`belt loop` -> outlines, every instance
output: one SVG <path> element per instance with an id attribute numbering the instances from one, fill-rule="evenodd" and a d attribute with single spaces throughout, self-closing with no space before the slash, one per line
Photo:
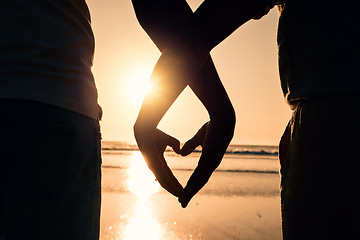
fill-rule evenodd
<path id="1" fill-rule="evenodd" d="M 99 111 L 98 116 L 98 120 L 101 121 L 102 120 L 103 112 L 103 111 L 100 105 L 98 105 L 98 109 Z"/>

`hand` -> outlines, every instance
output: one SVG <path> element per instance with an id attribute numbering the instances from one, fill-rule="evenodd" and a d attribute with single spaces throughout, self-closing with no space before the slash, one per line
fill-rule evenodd
<path id="1" fill-rule="evenodd" d="M 225 119 L 222 121 L 211 121 L 203 125 L 193 138 L 188 141 L 180 151 L 181 155 L 186 155 L 192 152 L 196 147 L 200 145 L 203 147 L 201 155 L 197 166 L 187 183 L 178 200 L 183 208 L 185 208 L 193 197 L 208 181 L 215 169 L 219 166 L 233 135 L 234 127 L 235 122 L 230 119 L 223 118 Z"/>
<path id="2" fill-rule="evenodd" d="M 163 156 L 167 146 L 171 146 L 175 153 L 180 154 L 180 141 L 177 139 L 165 133 L 158 129 L 157 128 L 156 135 L 156 144 L 158 152 Z"/>
<path id="3" fill-rule="evenodd" d="M 183 156 L 186 156 L 193 152 L 198 146 L 203 146 L 203 145 L 207 130 L 207 127 L 209 122 L 206 122 L 191 139 L 187 141 L 181 149 L 179 153 Z M 175 149 L 174 151 L 176 152 Z"/>
<path id="4" fill-rule="evenodd" d="M 178 181 L 176 177 L 173 174 L 171 170 L 168 166 L 165 159 L 164 154 L 167 146 L 171 146 L 175 153 L 180 153 L 180 141 L 175 138 L 165 133 L 158 129 L 157 128 L 156 135 L 156 145 L 162 167 L 156 169 L 152 169 L 152 170 L 161 186 L 169 192 L 178 197 L 183 189 L 182 185 Z"/>
<path id="5" fill-rule="evenodd" d="M 193 137 L 185 143 L 183 147 L 181 148 L 180 153 L 182 156 L 186 156 L 193 152 L 198 146 L 202 146 L 203 148 L 203 145 L 206 135 L 209 122 L 208 122 L 203 125 Z M 200 181 L 196 181 L 194 182 L 194 175 L 193 173 L 192 178 L 193 181 L 189 181 L 183 192 L 180 194 L 179 201 L 181 204 L 183 208 L 185 208 L 191 199 L 200 189 L 206 182 L 203 184 L 198 185 L 199 184 L 195 183 L 196 182 L 200 183 Z M 199 186 L 198 187 L 194 187 L 197 185 Z"/>
<path id="6" fill-rule="evenodd" d="M 164 153 L 167 146 L 171 146 L 176 153 L 180 153 L 180 142 L 176 139 L 157 129 L 151 134 L 136 134 L 136 138 L 140 150 L 143 155 L 146 162 L 149 168 L 155 175 L 156 179 L 163 188 L 178 198 L 181 192 L 182 192 L 183 188 L 176 178 L 173 174 L 171 170 L 168 166 L 164 157 Z"/>

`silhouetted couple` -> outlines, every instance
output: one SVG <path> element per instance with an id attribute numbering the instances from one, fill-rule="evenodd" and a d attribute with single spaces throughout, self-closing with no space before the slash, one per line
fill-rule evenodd
<path id="1" fill-rule="evenodd" d="M 309 3 L 298 0 L 285 1 L 267 0 L 205 0 L 194 13 L 185 0 L 132 0 L 138 20 L 162 53 L 154 69 L 151 79 L 159 87 L 146 97 L 134 127 L 136 139 L 148 165 L 164 188 L 179 198 L 181 205 L 185 208 L 190 200 L 206 183 L 219 164 L 232 138 L 235 124 L 234 110 L 211 59 L 210 51 L 249 19 L 259 19 L 277 4 L 280 14 L 278 34 L 280 79 L 285 98 L 294 112 L 280 144 L 283 239 L 347 239 L 360 235 L 360 181 L 357 176 L 359 136 L 356 114 L 360 89 L 360 81 L 358 76 L 360 31 L 358 21 L 358 3 L 354 0 L 347 1 L 342 7 L 324 0 L 316 0 Z M 100 139 L 99 122 L 101 111 L 97 103 L 97 93 L 91 69 L 93 56 L 94 42 L 89 13 L 85 0 L 48 1 L 42 0 L 2 0 L 0 11 L 0 95 L 2 134 L 0 146 L 0 240 L 37 239 L 98 239 L 100 208 Z M 208 111 L 210 119 L 181 151 L 178 140 L 156 129 L 159 121 L 186 86 L 190 87 Z M 173 146 L 179 154 L 187 155 L 195 146 L 202 145 L 202 152 L 198 165 L 184 189 L 177 181 L 162 155 L 167 144 Z"/>

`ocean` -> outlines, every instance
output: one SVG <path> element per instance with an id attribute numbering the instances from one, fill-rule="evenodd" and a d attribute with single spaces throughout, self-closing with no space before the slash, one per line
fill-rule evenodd
<path id="1" fill-rule="evenodd" d="M 222 161 L 221 165 L 217 168 L 216 172 L 242 172 L 265 173 L 270 173 L 279 174 L 278 146 L 243 145 L 230 145 L 227 150 Z M 124 142 L 103 141 L 102 145 L 103 157 L 103 168 L 122 168 L 124 169 L 129 168 L 135 152 L 140 152 L 136 144 L 131 144 Z M 165 151 L 165 154 L 168 164 L 173 171 L 193 171 L 195 168 L 201 152 L 201 148 L 197 148 L 193 153 L 186 157 L 179 156 L 169 148 Z"/>
<path id="2" fill-rule="evenodd" d="M 278 179 L 279 175 L 278 146 L 238 145 L 230 145 L 227 150 L 220 165 L 213 174 L 209 182 L 201 193 L 204 194 L 213 194 L 221 196 L 242 195 L 250 195 L 273 196 L 278 195 L 279 188 L 278 184 L 268 186 L 252 180 L 260 179 L 263 182 L 266 178 L 274 179 Z M 148 180 L 154 179 L 146 165 L 142 156 L 136 145 L 123 142 L 103 142 L 102 149 L 102 168 L 108 172 L 113 172 L 119 175 L 122 175 L 122 179 L 127 179 L 130 172 L 136 173 L 140 175 L 149 174 Z M 185 157 L 178 155 L 169 148 L 165 152 L 165 158 L 168 165 L 183 186 L 185 186 L 188 179 L 196 167 L 201 153 L 201 148 L 196 149 L 193 153 Z M 126 192 L 130 190 L 126 182 L 119 182 L 116 184 L 105 184 L 104 190 L 112 192 Z M 248 176 L 253 177 L 250 185 L 240 179 L 247 179 Z"/>

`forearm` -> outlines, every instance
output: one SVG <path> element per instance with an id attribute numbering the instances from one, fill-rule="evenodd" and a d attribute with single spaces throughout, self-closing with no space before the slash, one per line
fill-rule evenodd
<path id="1" fill-rule="evenodd" d="M 153 90 L 146 95 L 134 128 L 135 136 L 140 149 L 150 165 L 155 162 L 155 171 L 158 165 L 154 159 L 159 157 L 156 149 L 154 137 L 157 125 L 170 107 L 187 85 L 189 85 L 208 111 L 210 116 L 210 121 L 203 145 L 203 152 L 197 168 L 188 183 L 180 201 L 184 207 L 194 194 L 203 187 L 212 173 L 218 166 L 233 136 L 235 121 L 235 115 L 232 105 L 218 76 L 209 54 L 212 49 L 240 26 L 263 10 L 265 6 L 265 0 L 242 1 L 226 0 L 205 0 L 195 13 L 191 15 L 179 29 L 179 32 L 172 37 L 171 42 L 159 46 L 166 46 L 154 69 L 151 79 Z"/>
<path id="2" fill-rule="evenodd" d="M 257 14 L 265 8 L 266 4 L 266 0 L 242 1 L 227 0 L 223 1 L 215 0 L 205 0 L 197 10 L 189 18 L 176 36 L 164 51 L 154 69 L 152 79 L 156 87 L 159 87 L 154 94 L 157 98 L 146 97 L 138 119 L 139 122 L 145 115 L 147 123 L 153 127 L 157 125 L 170 106 L 188 84 L 207 109 L 212 120 L 214 120 L 226 110 L 233 111 L 230 102 L 218 76 L 209 54 L 212 48 L 227 37 L 237 28 Z M 216 103 L 211 100 L 216 96 Z M 153 110 L 151 114 L 148 114 L 149 110 Z"/>
<path id="3" fill-rule="evenodd" d="M 140 132 L 154 131 L 160 121 L 170 107 L 188 84 L 189 82 L 189 78 L 194 77 L 191 75 L 196 75 L 196 72 L 199 67 L 194 67 L 195 63 L 193 65 L 189 64 L 192 60 L 185 56 L 177 57 L 177 54 L 168 53 L 163 54 L 159 59 L 154 69 L 150 80 L 151 86 L 151 90 L 147 93 L 145 97 L 134 127 L 135 133 Z"/>
<path id="4" fill-rule="evenodd" d="M 166 44 L 167 48 L 162 55 L 157 63 L 153 72 L 152 81 L 157 89 L 152 94 L 155 98 L 148 95 L 145 99 L 144 103 L 135 126 L 141 126 L 141 130 L 145 125 L 151 128 L 155 128 L 168 109 L 187 85 L 189 85 L 204 104 L 208 110 L 211 118 L 216 118 L 218 110 L 209 107 L 218 105 L 223 106 L 229 103 L 225 101 L 215 104 L 203 102 L 204 97 L 200 97 L 203 91 L 205 96 L 207 92 L 200 88 L 206 86 L 209 74 L 204 77 L 196 77 L 196 76 L 206 61 L 212 48 L 227 37 L 236 29 L 261 11 L 265 8 L 265 0 L 242 1 L 226 0 L 205 0 L 192 15 L 184 4 L 181 15 L 182 19 L 173 24 L 179 27 L 177 35 L 172 35 L 172 44 Z M 153 39 L 158 39 L 161 34 L 155 35 L 153 28 L 148 27 L 148 31 Z M 217 75 L 215 67 L 205 67 L 205 71 L 210 71 Z M 166 25 L 163 35 L 171 32 Z M 152 16 L 162 20 L 167 20 L 160 16 L 152 15 Z M 143 22 L 148 22 L 153 18 L 147 17 Z M 159 24 L 163 21 L 155 21 Z M 166 12 L 168 9 L 161 9 Z M 141 11 L 144 15 L 145 10 Z M 169 12 L 166 17 L 169 18 Z M 142 15 L 137 17 L 141 19 Z M 207 64 L 212 65 L 212 62 Z"/>
<path id="5" fill-rule="evenodd" d="M 205 0 L 198 8 L 185 24 L 179 37 L 181 38 L 190 45 L 193 45 L 195 49 L 204 48 L 204 51 L 210 52 L 213 48 L 229 36 L 238 28 L 242 25 L 255 17 L 260 13 L 264 12 L 267 7 L 268 0 Z"/>

